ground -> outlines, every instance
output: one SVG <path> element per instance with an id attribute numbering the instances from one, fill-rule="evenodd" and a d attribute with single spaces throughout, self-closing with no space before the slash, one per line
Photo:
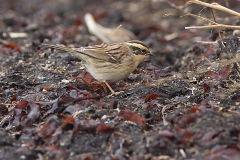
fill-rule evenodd
<path id="1" fill-rule="evenodd" d="M 1 30 L 0 53 L 0 128 L 0 159 L 67 159 L 71 160 L 80 159 L 86 160 L 97 159 L 113 160 L 136 159 L 207 159 L 211 160 L 240 159 L 239 135 L 240 127 L 239 55 L 239 40 L 233 36 L 233 30 L 221 30 L 221 39 L 217 30 L 186 30 L 185 27 L 208 24 L 203 19 L 187 16 L 186 11 L 212 19 L 213 12 L 216 20 L 224 24 L 236 25 L 239 23 L 236 17 L 195 5 L 189 5 L 183 9 L 186 1 L 172 0 L 171 4 L 166 1 L 148 1 L 86 0 L 76 1 L 72 0 L 44 1 L 36 0 L 32 1 L 24 0 L 12 1 L 0 1 L 0 26 Z M 42 47 L 41 42 L 46 41 L 53 43 L 79 47 L 103 43 L 89 33 L 84 21 L 85 13 L 91 13 L 97 22 L 106 27 L 118 27 L 120 24 L 134 33 L 138 38 L 149 46 L 154 56 L 144 61 L 127 79 L 110 84 L 115 91 L 122 91 L 118 95 L 110 96 L 110 91 L 102 84 L 93 79 L 85 70 L 81 60 L 66 53 Z M 217 2 L 239 12 L 239 2 L 232 1 L 228 3 L 224 0 Z M 15 32 L 24 32 L 24 37 L 12 37 Z M 197 41 L 218 42 L 218 45 L 197 43 Z"/>

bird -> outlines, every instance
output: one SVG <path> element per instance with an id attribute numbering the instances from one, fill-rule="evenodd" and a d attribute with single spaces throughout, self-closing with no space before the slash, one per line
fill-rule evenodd
<path id="1" fill-rule="evenodd" d="M 131 40 L 136 39 L 136 36 L 130 31 L 120 25 L 116 28 L 108 28 L 103 26 L 99 24 L 95 21 L 93 15 L 89 13 L 86 13 L 84 17 L 85 22 L 90 33 L 94 35 L 104 42 L 107 43 L 115 43 L 127 41 Z"/>
<path id="2" fill-rule="evenodd" d="M 62 45 L 57 45 L 45 43 L 41 43 L 43 47 L 57 49 L 68 53 L 82 60 L 85 67 L 88 72 L 97 80 L 101 82 L 104 82 L 111 92 L 111 95 L 117 95 L 117 92 L 114 91 L 108 83 L 111 82 L 116 82 L 126 78 L 134 71 L 141 62 L 148 58 L 152 54 L 148 46 L 142 42 L 138 40 L 133 40 L 119 43 L 114 43 L 106 44 L 108 43 L 103 43 L 99 45 L 93 45 L 85 47 L 75 48 L 66 47 Z"/>

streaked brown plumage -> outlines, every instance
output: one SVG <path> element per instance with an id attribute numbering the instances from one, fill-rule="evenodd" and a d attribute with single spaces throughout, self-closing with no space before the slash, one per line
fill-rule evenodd
<path id="1" fill-rule="evenodd" d="M 125 78 L 133 71 L 134 71 L 139 64 L 150 55 L 150 51 L 148 47 L 141 41 L 134 40 L 130 41 L 121 43 L 117 43 L 96 45 L 86 47 L 76 48 L 71 48 L 58 45 L 47 44 L 43 43 L 42 45 L 46 47 L 57 49 L 65 51 L 82 60 L 83 61 L 88 72 L 98 81 L 105 82 L 113 94 L 116 94 L 112 89 L 107 82 L 115 82 L 121 80 Z"/>

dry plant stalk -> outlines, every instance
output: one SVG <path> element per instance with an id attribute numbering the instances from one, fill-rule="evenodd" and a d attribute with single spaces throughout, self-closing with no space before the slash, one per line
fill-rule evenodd
<path id="1" fill-rule="evenodd" d="M 197 0 L 189 0 L 188 4 L 189 3 L 192 3 L 204 6 L 205 7 L 207 7 L 218 10 L 228 13 L 232 15 L 240 17 L 240 13 L 237 12 L 223 6 L 217 3 L 212 3 L 212 4 L 204 2 Z M 197 26 L 185 27 L 185 29 L 220 29 L 224 28 L 235 29 L 240 29 L 240 26 L 227 25 L 221 24 L 214 22 L 213 25 L 201 26 Z M 201 18 L 204 19 L 203 17 L 195 15 L 195 17 Z M 212 20 L 207 20 L 210 21 Z"/>
<path id="2" fill-rule="evenodd" d="M 189 0 L 190 1 L 187 3 L 192 3 L 202 5 L 202 6 L 218 10 L 234 15 L 240 17 L 240 13 L 237 12 L 223 6 L 217 3 L 213 3 L 211 4 L 197 0 Z"/>
<path id="3" fill-rule="evenodd" d="M 217 24 L 215 25 L 201 26 L 197 26 L 185 27 L 185 29 L 221 29 L 225 28 L 232 29 L 238 29 L 236 30 L 240 29 L 240 26 L 227 25 L 221 24 Z"/>

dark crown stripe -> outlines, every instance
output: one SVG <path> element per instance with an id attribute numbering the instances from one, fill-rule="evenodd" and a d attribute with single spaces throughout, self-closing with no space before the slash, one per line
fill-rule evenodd
<path id="1" fill-rule="evenodd" d="M 147 48 L 148 48 L 148 46 L 142 42 L 137 40 L 131 40 L 133 41 L 128 41 L 127 43 L 135 45 L 133 44 L 139 44 Z"/>

